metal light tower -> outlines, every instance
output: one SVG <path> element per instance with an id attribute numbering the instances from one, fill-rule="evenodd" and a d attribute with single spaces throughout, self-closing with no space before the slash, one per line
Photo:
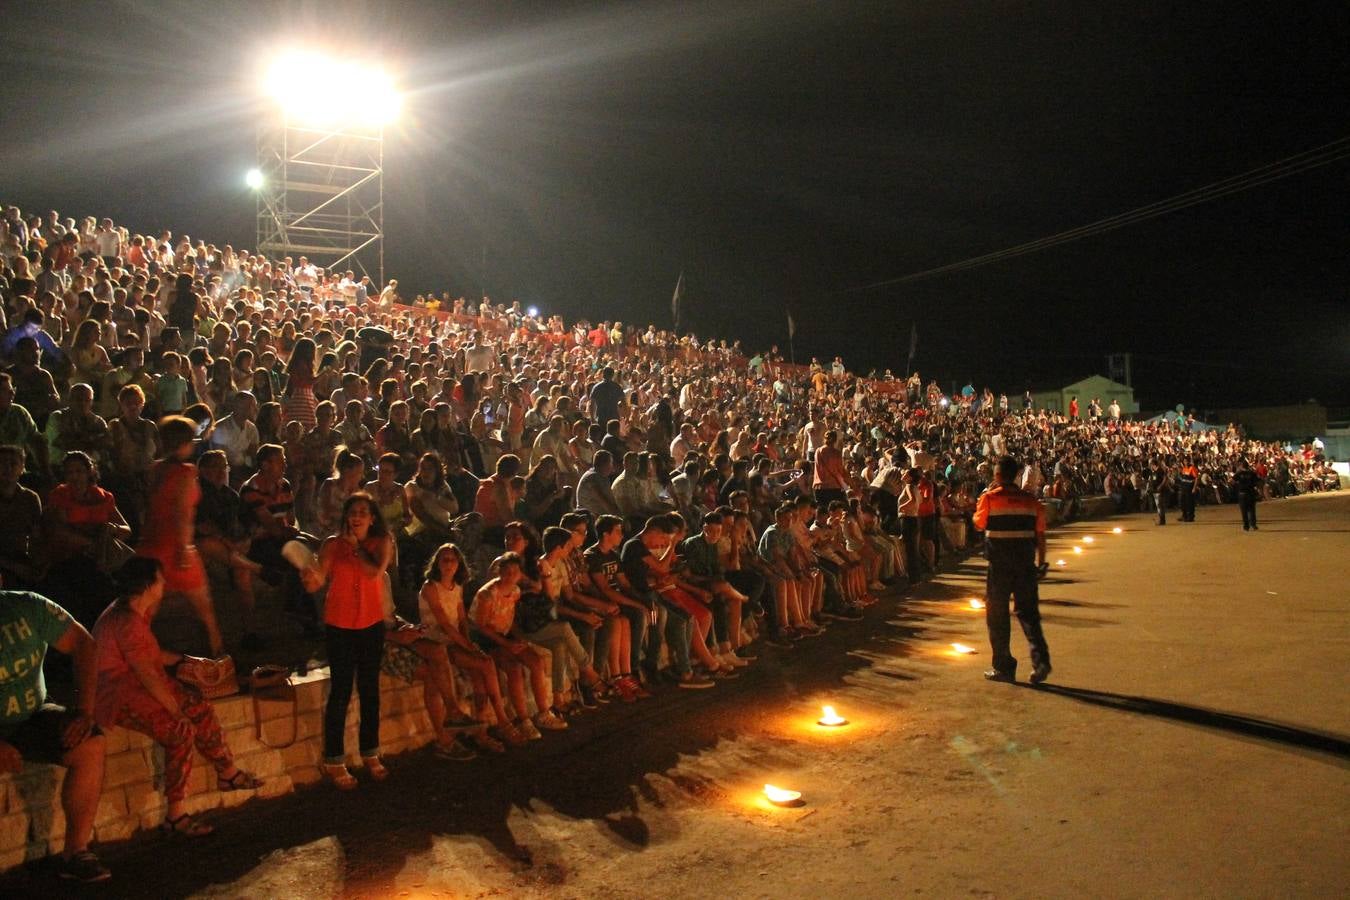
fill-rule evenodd
<path id="1" fill-rule="evenodd" d="M 328 269 L 353 269 L 383 285 L 383 128 L 398 113 L 399 98 L 385 73 L 313 55 L 294 55 L 282 58 L 270 71 L 267 90 L 277 102 L 277 111 L 259 125 L 257 139 L 257 250 L 272 258 L 306 256 L 312 264 Z"/>

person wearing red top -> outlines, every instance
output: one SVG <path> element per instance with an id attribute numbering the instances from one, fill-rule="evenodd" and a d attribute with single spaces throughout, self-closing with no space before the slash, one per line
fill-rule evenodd
<path id="1" fill-rule="evenodd" d="M 936 535 L 937 509 L 934 484 L 928 470 L 920 470 L 921 477 L 917 484 L 919 529 L 919 547 L 926 569 L 932 573 L 936 568 Z"/>
<path id="2" fill-rule="evenodd" d="M 46 556 L 49 562 L 50 589 L 83 624 L 90 624 L 112 598 L 113 589 L 108 573 L 100 569 L 96 563 L 103 542 L 115 539 L 124 541 L 130 538 L 131 530 L 116 506 L 114 495 L 97 484 L 97 472 L 91 457 L 80 451 L 70 451 L 61 464 L 62 482 L 49 494 L 43 520 Z"/>
<path id="3" fill-rule="evenodd" d="M 93 628 L 98 676 L 95 718 L 102 728 L 121 726 L 147 735 L 164 748 L 164 784 L 167 808 L 163 831 L 196 838 L 212 833 L 212 826 L 197 820 L 184 809 L 194 748 L 212 764 L 217 774 L 218 791 L 254 790 L 262 786 L 262 781 L 236 767 L 211 704 L 200 693 L 166 674 L 165 667 L 179 664 L 189 657 L 162 650 L 150 627 L 162 601 L 165 588 L 162 564 L 156 559 L 138 555 L 118 569 L 119 598 L 104 611 Z"/>
<path id="4" fill-rule="evenodd" d="M 203 562 L 194 544 L 196 509 L 202 494 L 196 466 L 188 461 L 195 450 L 196 423 L 180 415 L 162 419 L 160 426 L 162 456 L 150 471 L 146 522 L 143 527 L 138 553 L 160 560 L 164 568 L 165 590 L 170 593 L 181 593 L 186 596 L 206 628 L 211 654 L 219 657 L 223 647 Z"/>
<path id="5" fill-rule="evenodd" d="M 381 781 L 389 775 L 380 758 L 379 737 L 380 713 L 379 678 L 384 639 L 386 573 L 394 554 L 394 542 L 371 495 L 360 491 L 347 499 L 342 510 L 339 533 L 323 542 L 317 562 L 305 572 L 305 587 L 312 592 L 327 583 L 329 587 L 324 609 L 325 633 L 331 679 L 324 719 L 324 773 L 340 790 L 350 790 L 358 784 L 345 765 L 345 722 L 355 680 L 360 705 L 359 752 L 372 779 Z"/>

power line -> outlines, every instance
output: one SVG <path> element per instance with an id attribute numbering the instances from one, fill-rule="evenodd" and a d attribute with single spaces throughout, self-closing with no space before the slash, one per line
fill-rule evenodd
<path id="1" fill-rule="evenodd" d="M 1042 238 L 958 262 L 921 271 L 904 276 L 846 289 L 838 293 L 856 293 L 919 280 L 1003 261 L 1123 227 L 1203 203 L 1336 162 L 1350 156 L 1350 135 L 1313 149 L 1148 205 Z"/>

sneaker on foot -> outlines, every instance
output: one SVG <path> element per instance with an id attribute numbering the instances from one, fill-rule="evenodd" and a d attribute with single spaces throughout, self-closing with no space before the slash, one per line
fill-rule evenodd
<path id="1" fill-rule="evenodd" d="M 516 726 L 518 731 L 528 740 L 542 740 L 542 734 L 536 726 L 534 722 L 527 718 L 523 718 Z"/>
<path id="2" fill-rule="evenodd" d="M 111 877 L 111 872 L 101 864 L 98 858 L 92 851 L 84 850 L 67 857 L 61 856 L 58 865 L 58 874 L 60 878 L 85 883 L 92 883 L 104 881 Z"/>
<path id="3" fill-rule="evenodd" d="M 712 688 L 715 682 L 701 675 L 691 673 L 679 679 L 678 686 L 685 689 L 701 689 Z"/>
<path id="4" fill-rule="evenodd" d="M 553 731 L 565 730 L 569 727 L 567 722 L 550 712 L 546 712 L 535 717 L 535 724 L 541 729 Z"/>

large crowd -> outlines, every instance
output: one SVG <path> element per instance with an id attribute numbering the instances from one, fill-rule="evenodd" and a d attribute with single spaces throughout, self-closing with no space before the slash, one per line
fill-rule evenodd
<path id="1" fill-rule="evenodd" d="M 783 653 L 834 624 L 858 619 L 884 588 L 923 579 L 976 540 L 971 515 L 999 457 L 1022 460 L 1021 482 L 1068 519 L 1085 496 L 1110 495 L 1122 511 L 1167 501 L 1173 480 L 1193 480 L 1200 503 L 1227 503 L 1249 469 L 1279 496 L 1338 485 L 1325 459 L 1308 447 L 1294 452 L 1227 431 L 1191 431 L 1184 422 L 1135 423 L 1094 401 L 1083 416 L 1053 413 L 970 388 L 950 397 L 918 377 L 859 377 L 836 360 L 793 367 L 779 355 L 613 320 L 566 322 L 501 304 L 419 296 L 405 304 L 396 286 L 290 258 L 275 260 L 171 233 L 133 234 L 110 221 L 26 215 L 9 206 L 0 221 L 4 329 L 0 358 L 0 574 L 13 606 L 50 622 L 46 643 L 76 655 L 83 703 L 37 742 L 25 727 L 44 710 L 42 691 L 9 695 L 0 723 L 0 765 L 9 745 L 77 767 L 101 726 L 141 729 L 166 746 L 167 828 L 192 836 L 210 828 L 182 810 L 192 745 L 215 765 L 221 789 L 252 789 L 257 780 L 234 767 L 208 703 L 169 673 L 204 660 L 161 648 L 149 625 L 166 593 L 187 597 L 212 659 L 232 649 L 263 655 L 284 636 L 259 625 L 258 604 L 282 605 L 293 630 L 321 644 L 333 677 L 325 720 L 325 773 L 339 789 L 354 788 L 342 731 L 353 687 L 360 701 L 359 754 L 369 778 L 386 777 L 378 742 L 380 672 L 423 684 L 440 754 L 455 760 L 525 744 L 599 704 L 639 702 L 665 684 L 703 690 L 735 677 L 766 646 Z M 68 816 L 67 872 L 78 879 L 100 874 L 78 811 Z M 236 647 L 224 639 L 219 618 L 240 623 Z"/>

